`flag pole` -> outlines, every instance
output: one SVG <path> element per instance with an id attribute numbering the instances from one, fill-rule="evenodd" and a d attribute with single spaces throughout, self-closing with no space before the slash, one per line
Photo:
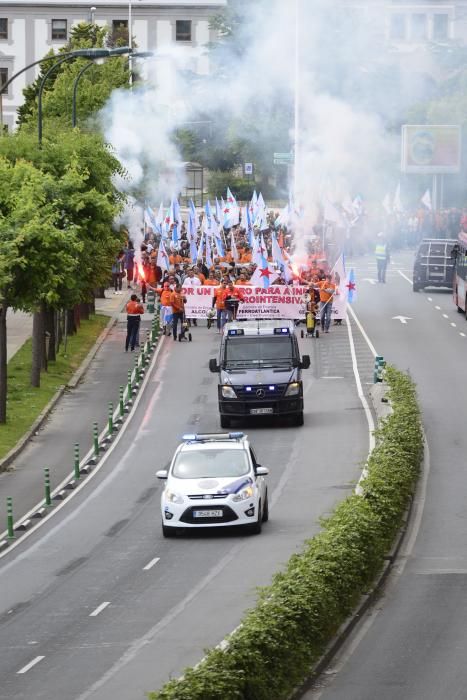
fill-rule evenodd
<path id="1" fill-rule="evenodd" d="M 294 185 L 293 183 L 295 205 L 297 208 L 299 197 L 299 183 L 300 161 L 300 145 L 299 141 L 300 119 L 300 83 L 299 79 L 300 65 L 300 15 L 299 11 L 300 7 L 300 0 L 295 0 L 295 70 L 294 93 L 294 168 L 293 175 Z"/>

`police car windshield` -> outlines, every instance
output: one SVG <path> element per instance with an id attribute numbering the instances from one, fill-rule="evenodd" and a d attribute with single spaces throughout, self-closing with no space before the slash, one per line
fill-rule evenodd
<path id="1" fill-rule="evenodd" d="M 175 460 L 172 472 L 173 476 L 181 479 L 185 479 L 231 477 L 239 477 L 248 474 L 249 470 L 249 464 L 244 449 L 213 449 L 183 451 L 178 454 Z"/>
<path id="2" fill-rule="evenodd" d="M 227 365 L 233 364 L 284 363 L 291 363 L 293 359 L 293 349 L 291 336 L 279 336 L 227 337 L 225 347 L 225 361 Z"/>

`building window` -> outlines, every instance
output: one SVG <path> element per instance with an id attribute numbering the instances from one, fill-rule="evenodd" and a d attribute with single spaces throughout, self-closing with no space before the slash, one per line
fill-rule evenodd
<path id="1" fill-rule="evenodd" d="M 411 21 L 411 39 L 414 41 L 426 40 L 427 36 L 427 19 L 425 14 L 420 14 L 412 14 Z"/>
<path id="2" fill-rule="evenodd" d="M 112 46 L 121 46 L 129 44 L 128 21 L 127 19 L 120 19 L 116 20 L 112 20 L 112 31 L 110 37 L 110 41 Z"/>
<path id="3" fill-rule="evenodd" d="M 7 94 L 8 92 L 8 88 L 3 88 L 3 86 L 8 80 L 8 68 L 2 67 L 0 67 L 0 86 L 1 94 Z"/>
<path id="4" fill-rule="evenodd" d="M 433 39 L 438 40 L 447 39 L 449 34 L 448 27 L 448 14 L 433 14 Z"/>
<path id="5" fill-rule="evenodd" d="M 0 40 L 7 40 L 8 38 L 8 19 L 6 18 L 0 18 Z"/>
<path id="6" fill-rule="evenodd" d="M 67 40 L 67 20 L 61 19 L 52 19 L 51 26 L 51 36 L 52 40 Z"/>
<path id="7" fill-rule="evenodd" d="M 192 41 L 192 24 L 191 20 L 176 20 L 176 41 Z"/>
<path id="8" fill-rule="evenodd" d="M 390 22 L 390 38 L 396 40 L 406 40 L 406 16 L 403 14 L 395 14 L 397 13 L 391 15 Z"/>

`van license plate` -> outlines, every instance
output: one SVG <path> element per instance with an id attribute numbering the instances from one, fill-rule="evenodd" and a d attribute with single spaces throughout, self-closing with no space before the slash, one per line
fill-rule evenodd
<path id="1" fill-rule="evenodd" d="M 194 511 L 193 513 L 193 517 L 196 518 L 219 518 L 223 517 L 223 511 L 221 510 L 203 510 L 201 511 Z"/>
<path id="2" fill-rule="evenodd" d="M 258 415 L 273 414 L 273 409 L 272 407 L 268 407 L 266 408 L 256 408 L 250 409 L 250 414 L 253 415 Z"/>

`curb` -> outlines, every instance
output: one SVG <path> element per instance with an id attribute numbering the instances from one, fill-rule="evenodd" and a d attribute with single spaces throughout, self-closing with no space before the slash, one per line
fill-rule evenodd
<path id="1" fill-rule="evenodd" d="M 8 466 L 12 463 L 25 447 L 35 434 L 40 429 L 67 389 L 74 389 L 82 379 L 92 361 L 100 348 L 105 341 L 114 325 L 118 322 L 120 310 L 110 316 L 107 326 L 104 328 L 78 369 L 74 373 L 66 385 L 61 386 L 43 409 L 30 428 L 20 439 L 16 444 L 0 461 L 0 473 L 6 471 Z"/>

